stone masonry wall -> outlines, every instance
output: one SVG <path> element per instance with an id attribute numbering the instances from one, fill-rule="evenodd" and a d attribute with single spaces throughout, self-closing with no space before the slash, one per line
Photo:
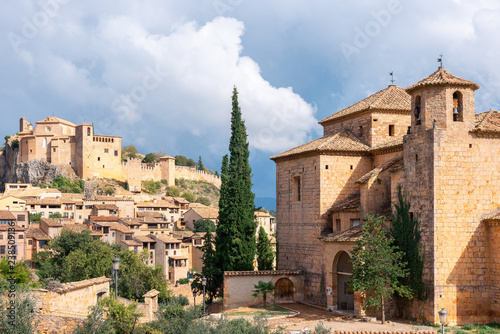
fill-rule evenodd
<path id="1" fill-rule="evenodd" d="M 68 317 L 50 315 L 42 314 L 36 314 L 35 320 L 38 324 L 36 329 L 37 333 L 44 334 L 60 334 L 73 333 L 74 330 L 82 325 L 84 318 Z"/>

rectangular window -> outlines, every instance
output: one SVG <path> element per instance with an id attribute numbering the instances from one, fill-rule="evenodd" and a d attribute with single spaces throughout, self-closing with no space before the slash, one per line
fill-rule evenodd
<path id="1" fill-rule="evenodd" d="M 301 179 L 300 177 L 296 177 L 294 178 L 295 188 L 295 201 L 300 202 L 301 200 Z"/>
<path id="2" fill-rule="evenodd" d="M 100 161 L 100 157 L 98 157 L 97 160 Z"/>
<path id="3" fill-rule="evenodd" d="M 32 239 L 31 239 L 29 240 L 28 241 L 28 245 L 32 245 Z"/>
<path id="4" fill-rule="evenodd" d="M 0 254 L 5 254 L 6 252 L 6 246 L 0 246 Z"/>
<path id="5" fill-rule="evenodd" d="M 23 234 L 19 234 L 18 239 L 24 239 L 24 235 Z"/>
<path id="6" fill-rule="evenodd" d="M 351 227 L 355 227 L 360 225 L 360 220 L 358 219 L 351 219 Z"/>
<path id="7" fill-rule="evenodd" d="M 394 136 L 395 134 L 395 126 L 393 125 L 389 125 L 389 136 Z"/>
<path id="8" fill-rule="evenodd" d="M 115 150 L 114 152 L 114 156 L 118 156 L 118 150 Z"/>
<path id="9" fill-rule="evenodd" d="M 340 219 L 336 219 L 336 231 L 339 232 L 340 232 L 341 228 L 341 221 Z"/>
<path id="10" fill-rule="evenodd" d="M 104 151 L 104 153 L 108 153 L 109 151 L 109 149 L 105 148 Z"/>
<path id="11" fill-rule="evenodd" d="M 17 218 L 18 221 L 25 221 L 25 216 L 23 215 L 18 215 Z"/>

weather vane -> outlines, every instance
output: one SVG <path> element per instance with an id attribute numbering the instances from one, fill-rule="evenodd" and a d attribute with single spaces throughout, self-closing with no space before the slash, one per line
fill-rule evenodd
<path id="1" fill-rule="evenodd" d="M 443 54 L 440 54 L 438 59 L 436 60 L 440 63 L 440 67 L 443 67 Z"/>
<path id="2" fill-rule="evenodd" d="M 390 80 L 392 85 L 393 85 L 395 80 L 394 81 L 394 77 L 393 72 L 390 72 L 389 75 L 391 76 L 391 80 Z"/>

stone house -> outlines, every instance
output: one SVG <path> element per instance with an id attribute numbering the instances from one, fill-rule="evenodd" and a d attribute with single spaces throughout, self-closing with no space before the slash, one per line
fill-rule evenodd
<path id="1" fill-rule="evenodd" d="M 255 219 L 257 223 L 257 233 L 256 231 L 257 235 L 260 228 L 261 227 L 263 227 L 267 234 L 270 236 L 274 234 L 276 230 L 276 227 L 275 218 L 271 216 L 268 212 L 255 211 L 254 214 Z"/>
<path id="2" fill-rule="evenodd" d="M 195 230 L 194 225 L 196 221 L 201 219 L 206 220 L 210 220 L 214 222 L 217 227 L 218 221 L 218 216 L 219 214 L 218 209 L 210 207 L 204 206 L 196 206 L 198 207 L 193 207 L 188 210 L 184 215 L 184 222 L 186 223 L 186 227 L 193 231 Z"/>
<path id="3" fill-rule="evenodd" d="M 9 211 L 16 217 L 16 223 L 23 228 L 27 228 L 29 224 L 29 213 L 27 210 L 26 200 L 19 198 L 6 195 L 8 196 L 0 197 L 0 210 L 4 210 Z"/>
<path id="4" fill-rule="evenodd" d="M 173 223 L 180 220 L 181 218 L 180 206 L 170 201 L 162 200 L 157 200 L 155 199 L 149 202 L 140 202 L 136 203 L 136 217 L 141 213 L 147 212 L 145 213 L 151 212 L 160 213 L 162 218 L 167 221 Z"/>
<path id="5" fill-rule="evenodd" d="M 413 318 L 438 323 L 438 311 L 443 307 L 447 310 L 449 323 L 494 322 L 500 320 L 499 247 L 498 248 L 500 200 L 497 194 L 500 188 L 499 161 L 500 141 L 500 112 L 493 110 L 475 114 L 474 95 L 479 86 L 473 82 L 455 76 L 440 67 L 436 72 L 406 89 L 392 85 L 320 121 L 324 129 L 323 137 L 272 157 L 276 163 L 278 239 L 280 247 L 279 269 L 302 269 L 305 274 L 305 299 L 335 309 L 345 308 L 361 313 L 361 297 L 346 284 L 352 270 L 349 253 L 360 234 L 360 225 L 367 213 L 388 216 L 396 199 L 397 185 L 401 186 L 411 204 L 411 215 L 418 218 L 422 234 L 421 251 L 424 258 L 424 280 L 428 288 L 428 300 L 414 301 L 407 310 Z"/>
<path id="6" fill-rule="evenodd" d="M 94 204 L 92 207 L 91 214 L 89 215 L 94 216 L 108 216 L 112 217 L 117 216 L 119 217 L 119 209 L 117 205 L 115 204 Z"/>
<path id="7" fill-rule="evenodd" d="M 156 264 L 156 256 L 155 249 L 156 241 L 153 235 L 149 236 L 139 235 L 135 235 L 133 239 L 143 245 L 140 248 L 141 251 L 145 249 L 147 249 L 149 254 L 147 262 L 148 265 L 154 267 Z"/>
<path id="8" fill-rule="evenodd" d="M 186 278 L 188 270 L 188 256 L 183 253 L 181 247 L 181 241 L 171 236 L 161 235 L 149 236 L 156 241 L 155 250 L 156 265 L 159 265 L 163 267 L 163 273 L 166 279 L 173 283 L 182 278 Z"/>
<path id="9" fill-rule="evenodd" d="M 26 229 L 16 224 L 16 218 L 11 212 L 4 210 L 0 210 L 0 258 L 6 258 L 9 256 L 16 256 L 16 261 L 20 261 L 26 259 L 25 245 L 25 233 Z"/>

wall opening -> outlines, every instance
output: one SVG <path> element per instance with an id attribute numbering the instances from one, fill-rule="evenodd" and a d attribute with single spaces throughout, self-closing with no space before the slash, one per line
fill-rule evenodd
<path id="1" fill-rule="evenodd" d="M 294 300 L 294 288 L 293 283 L 290 279 L 286 278 L 281 278 L 276 282 L 275 287 L 276 285 L 275 292 L 275 298 L 276 302 L 293 302 Z"/>
<path id="2" fill-rule="evenodd" d="M 415 100 L 414 115 L 415 117 L 416 125 L 420 125 L 421 123 L 421 98 L 420 96 L 416 96 Z"/>
<path id="3" fill-rule="evenodd" d="M 456 122 L 463 122 L 463 115 L 462 98 L 462 94 L 458 91 L 453 93 L 453 121 Z"/>
<path id="4" fill-rule="evenodd" d="M 333 280 L 337 282 L 337 309 L 342 310 L 354 310 L 354 292 L 351 288 L 348 282 L 352 274 L 353 266 L 352 268 L 352 263 L 349 262 L 350 258 L 347 252 L 341 251 L 337 258 L 336 264 L 333 269 L 334 275 Z"/>
<path id="5" fill-rule="evenodd" d="M 395 126 L 393 125 L 389 125 L 389 136 L 394 136 L 395 134 Z"/>

